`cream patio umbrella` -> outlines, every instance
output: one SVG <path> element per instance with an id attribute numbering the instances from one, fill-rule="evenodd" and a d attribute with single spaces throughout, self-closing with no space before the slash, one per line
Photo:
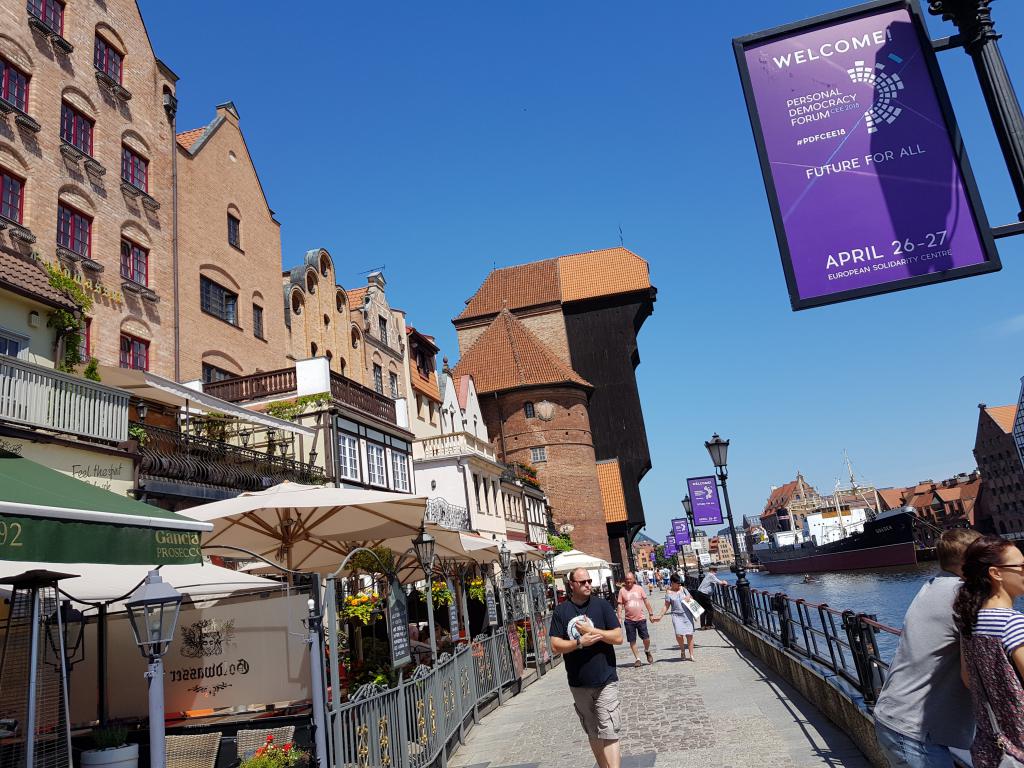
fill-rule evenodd
<path id="1" fill-rule="evenodd" d="M 314 486 L 285 482 L 263 491 L 242 494 L 236 497 L 183 510 L 181 514 L 200 521 L 212 523 L 215 529 L 203 538 L 208 553 L 222 546 L 224 554 L 239 556 L 230 546 L 253 552 L 290 570 L 330 572 L 338 567 L 348 552 L 358 545 L 375 546 L 386 540 L 404 541 L 403 550 L 421 528 L 426 506 L 426 498 L 404 494 Z"/>

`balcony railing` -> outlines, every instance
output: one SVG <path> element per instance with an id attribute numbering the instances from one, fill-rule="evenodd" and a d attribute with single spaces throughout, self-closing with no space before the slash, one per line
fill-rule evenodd
<path id="1" fill-rule="evenodd" d="M 259 451 L 151 425 L 137 424 L 145 433 L 144 444 L 140 444 L 141 462 L 140 472 L 144 476 L 161 479 L 218 486 L 243 491 L 261 490 L 285 481 L 307 484 L 323 484 L 324 474 L 321 468 L 286 458 L 270 456 Z"/>
<path id="2" fill-rule="evenodd" d="M 455 505 L 442 498 L 432 498 L 428 499 L 426 512 L 424 518 L 425 522 L 434 523 L 442 527 L 454 530 L 471 531 L 469 512 L 467 508 Z"/>
<path id="3" fill-rule="evenodd" d="M 332 371 L 330 375 L 330 385 L 332 397 L 341 403 L 355 408 L 392 424 L 397 424 L 396 415 L 395 401 Z"/>
<path id="4" fill-rule="evenodd" d="M 0 356 L 0 420 L 41 428 L 86 438 L 115 442 L 127 440 L 129 394 L 124 391 L 8 356 Z"/>
<path id="5" fill-rule="evenodd" d="M 460 432 L 417 440 L 413 445 L 413 457 L 418 460 L 475 454 L 490 461 L 496 461 L 495 453 L 491 444 L 465 432 Z"/>
<path id="6" fill-rule="evenodd" d="M 203 391 L 215 397 L 231 402 L 247 401 L 296 391 L 296 372 L 294 367 L 232 378 L 221 381 L 204 384 Z"/>

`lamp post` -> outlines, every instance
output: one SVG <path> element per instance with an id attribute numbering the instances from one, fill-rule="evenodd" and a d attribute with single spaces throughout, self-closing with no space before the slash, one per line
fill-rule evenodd
<path id="1" fill-rule="evenodd" d="M 691 499 L 687 493 L 682 502 L 683 506 L 690 525 L 692 544 L 696 545 L 698 541 L 697 529 L 695 524 Z M 703 569 L 700 558 L 700 553 L 694 547 L 695 558 L 697 562 L 698 579 L 703 579 Z"/>
<path id="2" fill-rule="evenodd" d="M 956 24 L 963 48 L 973 61 L 979 81 L 1021 210 L 1017 217 L 1024 222 L 1024 118 L 997 41 L 1000 36 L 996 31 L 989 7 L 991 0 L 929 0 L 929 12 Z"/>
<path id="3" fill-rule="evenodd" d="M 548 570 L 551 575 L 552 582 L 551 585 L 551 594 L 552 606 L 557 605 L 557 588 L 555 583 L 554 562 L 556 555 L 555 550 L 551 549 L 545 552 L 544 557 Z"/>
<path id="4" fill-rule="evenodd" d="M 435 553 L 436 540 L 432 535 L 425 531 L 425 527 L 421 526 L 420 532 L 413 540 L 413 545 L 417 559 L 426 577 L 427 591 L 426 595 L 431 657 L 432 663 L 436 663 L 437 655 L 432 590 L 432 572 Z"/>
<path id="5" fill-rule="evenodd" d="M 73 666 L 84 659 L 84 634 L 85 618 L 82 612 L 72 607 L 70 600 L 63 600 L 58 608 L 45 620 L 45 631 L 49 653 L 52 657 L 51 664 L 59 671 L 62 661 L 67 673 L 68 687 L 70 690 L 70 677 Z"/>
<path id="6" fill-rule="evenodd" d="M 145 675 L 149 685 L 149 718 L 150 768 L 165 768 L 165 747 L 163 669 L 162 658 L 173 639 L 182 597 L 173 587 L 162 580 L 158 571 L 151 570 L 144 581 L 125 603 L 135 640 L 143 656 L 148 659 L 149 665 Z"/>
<path id="7" fill-rule="evenodd" d="M 744 624 L 749 624 L 749 583 L 746 577 L 746 570 L 738 554 L 739 548 L 727 486 L 728 471 L 727 466 L 727 455 L 730 441 L 721 439 L 718 434 L 714 433 L 710 441 L 705 442 L 705 446 L 709 453 L 722 488 L 729 522 L 729 527 L 734 555 L 734 568 L 737 578 L 736 586 L 739 593 L 741 616 Z"/>

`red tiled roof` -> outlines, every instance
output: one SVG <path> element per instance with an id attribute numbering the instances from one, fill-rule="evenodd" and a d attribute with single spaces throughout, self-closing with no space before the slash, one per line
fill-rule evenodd
<path id="1" fill-rule="evenodd" d="M 50 285 L 48 276 L 39 263 L 0 249 L 0 287 L 37 300 L 48 305 L 73 310 L 77 307 L 70 299 Z"/>
<path id="2" fill-rule="evenodd" d="M 358 310 L 362 308 L 364 302 L 364 298 L 368 290 L 368 286 L 364 286 L 364 287 L 352 289 L 347 292 L 348 300 L 348 304 L 350 311 L 354 310 Z"/>
<path id="3" fill-rule="evenodd" d="M 500 269 L 492 271 L 456 320 L 460 321 L 494 314 L 505 308 L 512 310 L 633 292 L 651 288 L 648 265 L 646 261 L 627 249 L 621 247 L 584 252 Z"/>
<path id="4" fill-rule="evenodd" d="M 903 488 L 886 488 L 884 489 L 877 489 L 877 492 L 882 501 L 884 506 L 888 509 L 897 509 L 903 505 L 903 495 L 905 491 Z"/>
<path id="5" fill-rule="evenodd" d="M 506 309 L 501 311 L 475 343 L 468 349 L 454 370 L 454 375 L 472 375 L 478 393 L 482 394 L 532 386 L 555 384 L 570 384 L 590 388 L 590 384 L 562 361 Z"/>
<path id="6" fill-rule="evenodd" d="M 186 131 L 176 134 L 176 138 L 177 144 L 186 150 L 190 150 L 195 143 L 206 131 L 207 126 Z"/>
<path id="7" fill-rule="evenodd" d="M 985 411 L 1002 430 L 1008 434 L 1012 434 L 1017 409 L 1017 405 L 1007 405 L 1005 406 L 991 407 L 985 408 Z"/>

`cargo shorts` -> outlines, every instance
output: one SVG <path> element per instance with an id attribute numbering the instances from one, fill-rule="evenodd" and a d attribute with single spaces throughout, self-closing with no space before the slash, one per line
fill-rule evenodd
<path id="1" fill-rule="evenodd" d="M 619 740 L 621 731 L 620 716 L 620 706 L 618 694 L 618 682 L 614 681 L 600 687 L 570 687 L 573 696 L 575 708 L 581 724 L 589 738 L 596 738 L 606 740 Z"/>

